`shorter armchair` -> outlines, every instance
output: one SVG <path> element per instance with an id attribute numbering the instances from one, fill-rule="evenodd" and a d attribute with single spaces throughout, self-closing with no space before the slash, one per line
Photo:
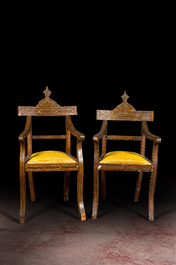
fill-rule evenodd
<path id="1" fill-rule="evenodd" d="M 35 201 L 35 191 L 33 177 L 33 172 L 65 171 L 64 194 L 64 201 L 68 201 L 69 195 L 70 171 L 77 171 L 77 197 L 78 209 L 81 221 L 86 221 L 86 216 L 83 199 L 83 180 L 84 176 L 83 157 L 82 144 L 85 138 L 83 134 L 77 131 L 74 127 L 70 115 L 77 115 L 77 106 L 62 107 L 49 97 L 51 93 L 46 86 L 46 90 L 44 92 L 45 98 L 39 102 L 37 106 L 33 107 L 18 106 L 18 116 L 26 116 L 26 125 L 24 131 L 19 135 L 20 149 L 19 169 L 20 179 L 20 212 L 19 223 L 25 223 L 26 197 L 26 180 L 25 173 L 28 172 L 28 178 L 29 182 L 30 194 L 31 201 Z M 65 125 L 66 129 L 64 135 L 32 135 L 32 116 L 65 116 Z M 66 141 L 66 146 L 65 151 L 55 150 L 51 150 L 41 151 L 34 153 L 32 151 L 32 140 L 37 140 L 39 139 L 54 139 L 58 140 L 63 139 Z M 77 156 L 75 157 L 71 155 L 71 134 L 77 138 Z M 27 149 L 26 146 L 26 138 L 27 140 Z"/>
<path id="2" fill-rule="evenodd" d="M 93 137 L 94 145 L 94 182 L 93 187 L 94 191 L 93 196 L 93 207 L 92 218 L 97 219 L 99 196 L 99 172 L 101 172 L 101 199 L 104 200 L 105 198 L 105 188 L 106 186 L 105 171 L 135 171 L 139 172 L 137 180 L 134 201 L 137 202 L 139 198 L 143 176 L 143 172 L 151 172 L 149 188 L 148 209 L 149 217 L 149 221 L 154 221 L 154 196 L 157 172 L 158 156 L 158 147 L 161 142 L 161 138 L 150 133 L 147 125 L 147 121 L 153 121 L 153 117 L 154 115 L 153 111 L 136 111 L 133 106 L 128 103 L 127 101 L 129 97 L 126 93 L 122 96 L 123 102 L 119 105 L 112 111 L 104 110 L 97 110 L 97 120 L 103 120 L 102 125 L 100 132 Z M 108 121 L 141 121 L 141 135 L 137 136 L 113 135 L 108 135 L 107 132 L 108 125 Z M 122 151 L 120 150 L 106 153 L 107 141 L 108 140 L 140 141 L 141 143 L 140 153 L 129 151 Z M 145 152 L 146 138 L 153 142 L 152 157 L 150 161 L 146 156 L 145 158 Z M 100 155 L 100 139 L 102 144 L 102 148 L 101 149 L 102 153 Z"/>

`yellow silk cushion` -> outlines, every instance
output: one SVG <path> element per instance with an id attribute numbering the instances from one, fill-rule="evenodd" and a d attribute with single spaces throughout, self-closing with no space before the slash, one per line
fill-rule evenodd
<path id="1" fill-rule="evenodd" d="M 32 154 L 31 156 L 27 162 L 27 164 L 50 164 L 67 163 L 73 163 L 73 164 L 77 163 L 76 161 L 67 154 L 63 152 L 59 151 L 42 151 Z"/>
<path id="2" fill-rule="evenodd" d="M 109 164 L 113 163 L 118 164 L 136 164 L 147 165 L 151 165 L 151 163 L 149 162 L 139 154 L 134 152 L 122 151 L 114 151 L 106 154 L 100 162 L 101 165 L 101 163 L 104 164 L 109 163 Z"/>

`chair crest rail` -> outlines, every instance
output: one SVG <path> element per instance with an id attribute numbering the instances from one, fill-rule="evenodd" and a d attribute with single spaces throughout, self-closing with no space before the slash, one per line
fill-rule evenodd
<path id="1" fill-rule="evenodd" d="M 121 104 L 117 105 L 115 109 L 111 110 L 97 110 L 97 120 L 113 120 L 124 121 L 122 120 L 129 121 L 153 121 L 154 119 L 154 112 L 152 111 L 136 111 L 136 109 L 131 105 L 127 102 L 127 101 L 129 97 L 126 93 L 126 90 L 124 94 L 122 97 L 121 97 L 123 101 Z"/>
<path id="2" fill-rule="evenodd" d="M 136 111 L 120 112 L 116 110 L 97 110 L 97 120 L 113 120 L 124 121 L 122 120 L 131 121 L 153 121 L 154 117 L 153 111 Z"/>
<path id="3" fill-rule="evenodd" d="M 18 116 L 62 116 L 73 115 L 77 115 L 77 106 L 65 106 L 63 107 L 61 106 L 55 101 L 50 98 L 51 91 L 48 90 L 48 88 L 47 86 L 45 90 L 43 93 L 45 94 L 45 98 L 38 103 L 35 107 L 27 106 L 19 106 L 18 109 Z"/>

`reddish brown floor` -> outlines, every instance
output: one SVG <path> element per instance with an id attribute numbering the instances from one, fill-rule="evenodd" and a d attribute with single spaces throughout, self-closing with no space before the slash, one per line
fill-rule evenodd
<path id="1" fill-rule="evenodd" d="M 70 200 L 63 203 L 61 194 L 58 194 L 55 189 L 50 188 L 49 190 L 44 189 L 37 190 L 37 201 L 31 203 L 27 195 L 26 224 L 22 225 L 18 224 L 19 200 L 18 188 L 5 186 L 0 189 L 0 264 L 5 265 L 40 265 L 38 264 L 47 265 L 98 265 L 102 264 L 113 265 L 117 264 L 122 265 L 172 265 L 176 264 L 176 188 L 171 184 L 166 183 L 159 186 L 156 191 L 155 202 L 155 222 L 148 222 L 147 205 L 147 189 L 143 189 L 138 203 L 133 203 L 133 192 L 134 188 L 125 190 L 125 185 L 116 192 L 115 188 L 110 191 L 110 188 L 107 189 L 108 194 L 105 202 L 100 202 L 98 220 L 91 220 L 91 208 L 92 198 L 87 189 L 85 193 L 85 203 L 87 215 L 87 222 L 79 222 L 78 217 L 75 192 L 70 193 Z"/>

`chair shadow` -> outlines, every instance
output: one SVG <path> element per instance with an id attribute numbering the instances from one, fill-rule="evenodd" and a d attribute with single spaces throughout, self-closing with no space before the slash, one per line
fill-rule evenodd
<path id="1" fill-rule="evenodd" d="M 115 210 L 116 209 L 112 208 L 114 207 L 117 207 L 125 210 L 125 209 L 134 214 L 139 216 L 139 217 L 143 219 L 148 220 L 148 216 L 145 215 L 134 209 L 132 209 L 125 203 L 120 203 L 117 198 L 113 199 L 112 198 L 106 201 L 108 202 L 108 203 L 113 206 L 113 207 L 111 207 L 111 209 L 109 209 L 99 214 L 98 213 L 98 218 L 100 218 L 109 213 Z M 130 200 L 130 204 L 132 201 L 132 199 L 128 197 L 123 198 L 126 200 Z M 134 202 L 133 202 L 134 204 L 136 203 Z"/>
<path id="2" fill-rule="evenodd" d="M 19 219 L 13 216 L 7 212 L 3 210 L 0 210 L 0 213 L 11 221 L 17 223 L 19 223 Z"/>
<path id="3" fill-rule="evenodd" d="M 155 220 L 157 220 L 173 212 L 175 212 L 176 214 L 176 206 L 174 207 L 173 207 L 169 209 L 168 210 L 161 213 L 155 215 Z"/>
<path id="4" fill-rule="evenodd" d="M 71 206 L 66 203 L 68 202 L 62 202 L 58 200 L 58 204 L 57 206 L 53 204 L 54 203 L 48 201 L 42 202 L 42 205 L 46 207 L 48 207 L 44 209 L 39 211 L 31 216 L 27 218 L 26 219 L 26 223 L 27 223 L 33 219 L 49 211 L 54 210 L 58 211 L 76 220 L 80 220 L 79 215 L 79 213 L 77 216 L 70 212 L 69 209 L 73 209 L 73 207 L 71 207 Z M 64 209 L 60 206 L 63 205 L 64 205 L 65 208 L 67 207 L 68 210 Z M 39 202 L 40 200 L 41 199 L 36 200 Z M 49 196 L 45 196 L 44 198 L 45 198 Z M 56 203 L 56 200 L 53 202 Z"/>
<path id="5" fill-rule="evenodd" d="M 117 207 L 128 210 L 130 212 L 138 216 L 143 219 L 148 221 L 148 210 L 145 215 L 141 213 L 137 210 L 133 208 L 133 210 L 129 205 L 133 204 L 131 203 L 137 204 L 137 202 L 134 202 L 132 197 L 127 197 L 129 196 L 123 198 L 127 202 L 121 203 L 119 202 L 118 198 L 110 199 L 108 201 L 109 204 L 114 205 L 114 207 Z M 154 216 L 155 221 L 156 221 L 161 218 L 168 215 L 169 214 L 173 212 L 176 212 L 176 206 L 175 206 L 171 208 L 158 214 L 155 213 Z M 109 210 L 103 212 L 101 215 L 101 213 L 97 216 L 100 218 L 109 213 L 113 211 L 113 209 L 109 209 Z M 147 210 L 148 209 L 148 205 L 146 205 Z M 129 204 L 128 206 L 128 202 L 129 200 Z M 121 199 L 122 201 L 122 198 Z"/>

